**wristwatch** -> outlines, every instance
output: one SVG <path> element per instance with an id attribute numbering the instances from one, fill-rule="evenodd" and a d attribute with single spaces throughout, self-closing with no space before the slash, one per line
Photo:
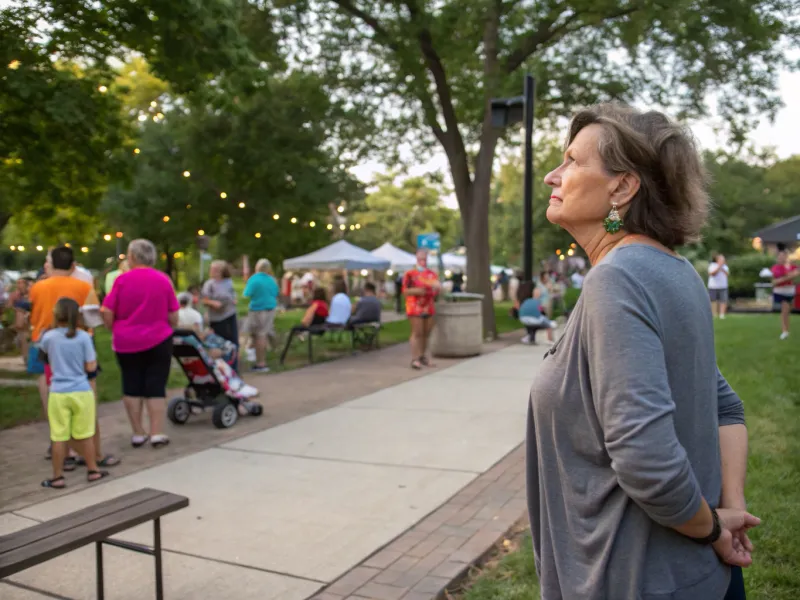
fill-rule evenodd
<path id="1" fill-rule="evenodd" d="M 697 538 L 688 536 L 690 540 L 703 545 L 709 545 L 714 543 L 721 537 L 722 530 L 718 514 L 714 508 L 710 508 L 712 515 L 713 524 L 711 533 L 707 536 L 702 538 Z"/>

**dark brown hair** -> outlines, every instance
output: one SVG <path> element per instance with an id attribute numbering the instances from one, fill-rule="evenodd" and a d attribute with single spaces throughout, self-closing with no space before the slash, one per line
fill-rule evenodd
<path id="1" fill-rule="evenodd" d="M 599 124 L 603 130 L 598 149 L 604 167 L 609 174 L 634 173 L 640 178 L 639 190 L 628 205 L 621 210 L 625 232 L 649 236 L 670 249 L 698 239 L 709 210 L 709 200 L 707 192 L 708 176 L 691 134 L 686 128 L 657 111 L 644 112 L 619 104 L 600 104 L 580 111 L 572 118 L 566 145 L 571 143 L 582 129 L 593 124 Z"/>
<path id="2" fill-rule="evenodd" d="M 342 276 L 335 276 L 333 284 L 333 290 L 335 295 L 340 293 L 347 294 L 347 286 L 345 281 Z"/>
<path id="3" fill-rule="evenodd" d="M 517 299 L 520 304 L 526 300 L 532 298 L 533 292 L 535 285 L 531 282 L 524 282 L 520 283 L 517 291 Z"/>
<path id="4" fill-rule="evenodd" d="M 61 297 L 57 302 L 54 308 L 54 327 L 67 327 L 68 330 L 66 335 L 67 339 L 75 337 L 80 315 L 80 308 L 77 302 L 71 298 Z"/>
<path id="5" fill-rule="evenodd" d="M 327 295 L 326 291 L 324 287 L 319 286 L 313 290 L 312 299 L 315 301 L 321 301 L 327 303 Z"/>

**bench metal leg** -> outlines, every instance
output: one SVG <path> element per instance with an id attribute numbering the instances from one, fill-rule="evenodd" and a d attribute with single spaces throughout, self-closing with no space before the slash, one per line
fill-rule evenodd
<path id="1" fill-rule="evenodd" d="M 157 518 L 154 521 L 154 544 L 155 566 L 156 592 L 156 600 L 163 600 L 163 588 L 162 565 L 161 537 L 160 520 L 161 519 Z"/>
<path id="2" fill-rule="evenodd" d="M 96 576 L 97 588 L 97 600 L 104 600 L 104 592 L 103 569 L 103 554 L 102 541 L 98 541 L 96 544 L 96 568 L 97 572 Z"/>
<path id="3" fill-rule="evenodd" d="M 283 365 L 286 357 L 288 353 L 292 340 L 295 334 L 294 327 L 290 332 L 283 350 L 280 357 L 280 364 Z"/>
<path id="4" fill-rule="evenodd" d="M 313 348 L 312 343 L 313 333 L 309 331 L 308 336 L 308 360 L 309 364 L 313 363 Z"/>

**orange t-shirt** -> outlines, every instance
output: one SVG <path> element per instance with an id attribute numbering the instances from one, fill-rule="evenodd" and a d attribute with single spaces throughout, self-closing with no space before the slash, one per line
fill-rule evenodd
<path id="1" fill-rule="evenodd" d="M 91 284 L 76 278 L 67 276 L 53 276 L 35 283 L 31 288 L 29 295 L 32 306 L 30 317 L 30 322 L 33 329 L 32 337 L 33 341 L 38 341 L 42 333 L 53 325 L 53 311 L 58 300 L 64 296 L 75 300 L 80 306 L 100 304 Z"/>

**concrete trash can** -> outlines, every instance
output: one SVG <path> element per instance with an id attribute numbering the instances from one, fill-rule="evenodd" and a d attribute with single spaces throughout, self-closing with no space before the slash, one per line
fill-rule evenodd
<path id="1" fill-rule="evenodd" d="M 483 295 L 470 293 L 454 293 L 446 296 L 436 305 L 436 324 L 432 333 L 431 346 L 432 354 L 437 357 L 450 357 L 454 358 L 474 356 L 481 354 L 483 339 L 482 306 Z"/>

